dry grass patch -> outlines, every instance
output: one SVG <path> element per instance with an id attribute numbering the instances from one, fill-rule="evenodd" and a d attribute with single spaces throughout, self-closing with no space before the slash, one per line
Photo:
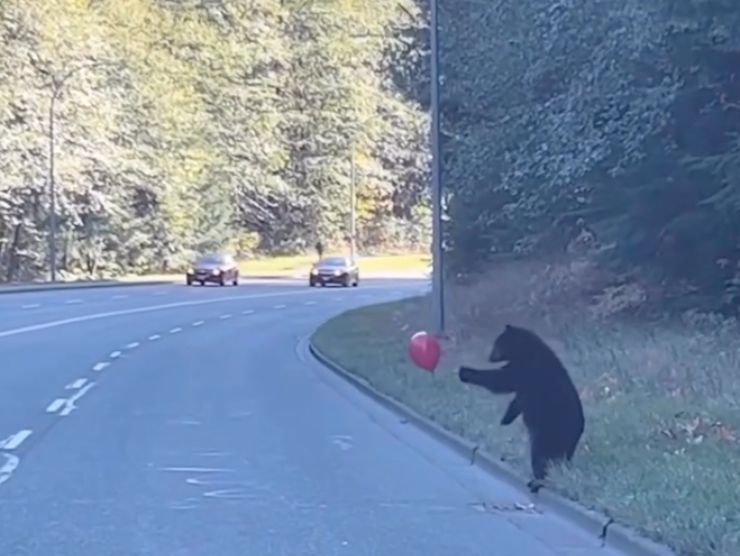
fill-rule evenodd
<path id="1" fill-rule="evenodd" d="M 307 274 L 311 266 L 317 259 L 316 255 L 304 255 L 255 259 L 240 262 L 241 272 L 246 276 L 258 277 L 263 276 L 290 276 L 304 272 Z M 423 272 L 429 263 L 429 256 L 414 254 L 390 255 L 358 258 L 358 264 L 361 272 Z"/>

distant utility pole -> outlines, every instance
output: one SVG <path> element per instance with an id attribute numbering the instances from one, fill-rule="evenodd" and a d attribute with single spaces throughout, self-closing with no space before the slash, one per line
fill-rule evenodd
<path id="1" fill-rule="evenodd" d="M 49 183 L 50 209 L 49 240 L 50 268 L 50 278 L 51 282 L 55 282 L 57 273 L 56 232 L 57 227 L 56 208 L 55 160 L 55 112 L 56 102 L 60 97 L 66 82 L 76 70 L 67 74 L 61 79 L 54 78 L 51 85 L 52 93 L 50 98 L 48 131 L 49 153 L 48 179 Z"/>
<path id="2" fill-rule="evenodd" d="M 432 284 L 433 313 L 435 332 L 441 336 L 445 331 L 444 282 L 442 236 L 442 196 L 440 150 L 439 141 L 439 52 L 438 29 L 438 0 L 431 0 L 430 20 L 431 64 L 431 135 L 430 139 L 432 155 L 431 186 L 433 227 L 432 231 L 433 261 Z"/>
<path id="3" fill-rule="evenodd" d="M 69 71 L 61 77 L 53 76 L 46 70 L 36 66 L 40 72 L 50 77 L 50 83 L 51 93 L 48 117 L 48 130 L 49 160 L 48 173 L 50 204 L 49 245 L 50 267 L 50 281 L 55 283 L 57 274 L 56 233 L 57 226 L 56 209 L 55 159 L 55 113 L 56 103 L 63 91 L 65 84 L 80 70 L 91 68 L 101 64 L 94 63 L 77 67 Z"/>
<path id="4" fill-rule="evenodd" d="M 350 160 L 351 164 L 350 196 L 350 253 L 352 261 L 355 261 L 356 251 L 356 168 L 354 155 L 354 151 L 352 151 Z"/>
<path id="5" fill-rule="evenodd" d="M 50 278 L 51 282 L 56 282 L 56 229 L 57 225 L 56 220 L 56 199 L 55 176 L 55 103 L 61 91 L 62 86 L 54 82 L 52 85 L 52 95 L 50 100 L 49 113 L 49 127 L 48 131 L 49 151 L 49 163 L 48 172 L 50 203 L 50 227 L 49 234 Z"/>

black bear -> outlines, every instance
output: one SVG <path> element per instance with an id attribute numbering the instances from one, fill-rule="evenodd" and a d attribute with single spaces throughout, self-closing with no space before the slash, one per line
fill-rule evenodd
<path id="1" fill-rule="evenodd" d="M 585 427 L 584 413 L 579 395 L 566 369 L 553 351 L 533 332 L 527 329 L 506 324 L 505 329 L 496 339 L 488 361 L 495 363 L 507 362 L 499 370 L 479 370 L 461 366 L 459 370 L 459 377 L 462 382 L 480 386 L 496 394 L 515 393 L 501 421 L 501 425 L 509 425 L 521 414 L 529 435 L 531 451 L 531 463 L 534 479 L 527 484 L 534 493 L 540 489 L 550 463 L 558 461 L 570 462 Z"/>

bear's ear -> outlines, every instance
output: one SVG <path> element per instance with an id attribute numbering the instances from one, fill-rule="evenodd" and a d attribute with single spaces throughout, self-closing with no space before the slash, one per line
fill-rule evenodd
<path id="1" fill-rule="evenodd" d="M 505 330 L 507 331 L 511 331 L 513 329 L 512 325 L 508 324 L 505 325 Z"/>

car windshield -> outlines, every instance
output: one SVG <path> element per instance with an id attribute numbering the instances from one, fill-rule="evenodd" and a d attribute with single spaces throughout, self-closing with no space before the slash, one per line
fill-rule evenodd
<path id="1" fill-rule="evenodd" d="M 347 259 L 340 257 L 331 257 L 320 260 L 320 266 L 332 266 L 341 267 L 347 265 Z"/>
<path id="2" fill-rule="evenodd" d="M 216 255 L 205 255 L 198 259 L 196 264 L 203 265 L 224 264 L 225 260 L 224 256 Z"/>

